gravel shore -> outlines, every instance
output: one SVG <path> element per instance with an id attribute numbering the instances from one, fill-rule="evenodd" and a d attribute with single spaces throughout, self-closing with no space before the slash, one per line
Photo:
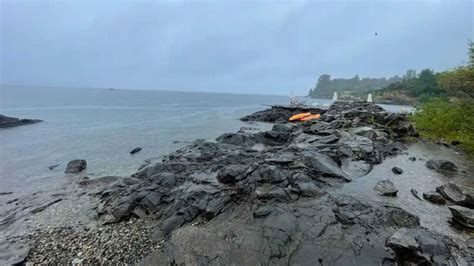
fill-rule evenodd
<path id="1" fill-rule="evenodd" d="M 22 237 L 20 242 L 31 247 L 30 253 L 27 259 L 27 263 L 42 264 L 69 264 L 73 263 L 92 264 L 105 263 L 109 264 L 124 263 L 133 263 L 138 261 L 155 249 L 159 247 L 159 243 L 151 239 L 152 232 L 154 227 L 152 220 L 131 218 L 131 220 L 86 230 L 80 230 L 69 228 L 65 228 L 37 231 Z"/>

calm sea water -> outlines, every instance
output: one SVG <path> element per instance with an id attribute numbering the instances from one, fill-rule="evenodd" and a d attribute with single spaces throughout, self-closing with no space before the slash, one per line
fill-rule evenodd
<path id="1" fill-rule="evenodd" d="M 120 175 L 132 174 L 149 158 L 158 158 L 179 148 L 188 142 L 198 138 L 213 139 L 224 133 L 237 131 L 241 126 L 250 126 L 240 121 L 240 117 L 265 108 L 265 105 L 289 103 L 289 97 L 281 96 L 159 91 L 70 88 L 13 87 L 3 86 L 0 90 L 0 114 L 16 117 L 41 119 L 45 122 L 13 128 L 0 130 L 0 191 L 12 191 L 31 192 L 41 190 L 52 190 L 57 185 L 73 181 L 63 173 L 67 162 L 74 159 L 86 159 L 88 164 L 86 172 L 87 176 Z M 320 105 L 329 106 L 333 100 L 315 100 Z M 143 147 L 142 151 L 134 155 L 129 153 L 134 147 Z M 270 125 L 259 124 L 253 125 L 266 130 Z M 53 170 L 48 170 L 50 165 L 60 165 Z"/>
<path id="2" fill-rule="evenodd" d="M 184 145 L 183 141 L 190 141 L 198 138 L 213 139 L 226 132 L 233 132 L 246 125 L 238 120 L 242 116 L 265 108 L 264 104 L 287 104 L 290 98 L 282 96 L 249 95 L 235 94 L 175 92 L 162 91 L 89 89 L 2 87 L 0 97 L 0 113 L 16 117 L 41 119 L 45 122 L 19 127 L 0 130 L 0 181 L 2 185 L 1 191 L 44 190 L 61 183 L 67 178 L 63 173 L 68 160 L 85 158 L 88 164 L 86 173 L 91 176 L 132 174 L 147 159 L 166 154 Z M 144 149 L 133 156 L 128 153 L 137 146 Z M 48 166 L 60 164 L 55 170 L 49 170 Z"/>

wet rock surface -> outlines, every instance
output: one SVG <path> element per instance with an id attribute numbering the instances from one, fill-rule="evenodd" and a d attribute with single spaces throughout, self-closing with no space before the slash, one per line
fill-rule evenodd
<path id="1" fill-rule="evenodd" d="M 435 191 L 429 191 L 431 192 L 427 192 L 423 193 L 423 198 L 433 203 L 438 204 L 445 204 L 446 200 L 439 194 Z"/>
<path id="2" fill-rule="evenodd" d="M 241 265 L 274 264 L 308 265 L 333 264 L 379 265 L 384 263 L 428 261 L 437 264 L 457 264 L 459 257 L 472 262 L 472 255 L 449 239 L 422 228 L 419 217 L 396 206 L 338 193 L 338 188 L 370 172 L 373 166 L 381 163 L 388 157 L 399 154 L 404 151 L 403 137 L 417 135 L 405 115 L 388 113 L 376 105 L 357 102 L 337 102 L 327 110 L 320 110 L 321 119 L 299 123 L 285 123 L 290 115 L 303 111 L 297 108 L 276 107 L 242 118 L 247 121 L 279 122 L 270 131 L 260 132 L 246 129 L 220 136 L 215 141 L 197 140 L 163 158 L 161 162 L 149 164 L 131 176 L 80 180 L 77 184 L 98 203 L 94 209 L 97 220 L 102 226 L 81 233 L 66 229 L 36 232 L 33 236 L 24 238 L 19 242 L 31 246 L 31 251 L 27 261 L 42 263 L 69 263 L 73 261 L 85 263 L 124 262 L 134 264 L 148 254 L 141 263 L 159 265 L 168 264 L 209 265 L 237 264 Z M 396 191 L 393 184 L 385 183 L 383 189 L 389 188 Z M 401 249 L 408 249 L 411 253 L 397 252 Z M 49 241 L 54 248 L 43 245 Z M 136 233 L 134 228 L 143 228 Z M 106 230 L 107 234 L 95 230 Z"/>
<path id="3" fill-rule="evenodd" d="M 471 208 L 474 208 L 474 190 L 469 188 L 458 185 L 454 183 L 448 183 L 443 185 L 436 188 L 437 192 L 439 192 L 443 197 L 452 202 L 459 205 Z"/>
<path id="4" fill-rule="evenodd" d="M 86 169 L 87 165 L 87 164 L 86 160 L 81 159 L 77 159 L 75 160 L 69 161 L 66 167 L 65 173 L 78 173 Z"/>
<path id="5" fill-rule="evenodd" d="M 444 172 L 442 171 L 449 172 L 457 171 L 457 166 L 452 162 L 448 160 L 440 159 L 431 159 L 426 162 L 426 166 L 429 168 L 434 170 Z"/>
<path id="6" fill-rule="evenodd" d="M 394 174 L 398 174 L 399 175 L 403 173 L 403 169 L 402 169 L 398 167 L 394 167 L 393 166 L 392 171 Z"/>
<path id="7" fill-rule="evenodd" d="M 403 228 L 397 231 L 386 240 L 386 246 L 387 246 L 395 250 L 406 250 L 411 251 L 416 250 L 420 247 L 418 243 L 414 237 L 408 234 L 408 230 L 405 228 Z"/>
<path id="8" fill-rule="evenodd" d="M 374 187 L 374 191 L 383 196 L 396 196 L 398 191 L 393 182 L 389 180 L 381 180 L 383 181 L 379 181 Z"/>
<path id="9" fill-rule="evenodd" d="M 40 122 L 42 122 L 42 120 L 36 119 L 22 119 L 11 117 L 10 117 L 3 115 L 0 114 L 0 129 L 5 128 L 15 127 L 25 125 L 32 124 Z"/>
<path id="10" fill-rule="evenodd" d="M 250 121 L 269 122 L 274 123 L 278 122 L 280 123 L 284 123 L 293 115 L 300 113 L 310 112 L 313 114 L 322 114 L 327 111 L 324 109 L 310 107 L 300 106 L 272 106 L 271 108 L 242 117 L 241 120 L 245 122 Z"/>
<path id="11" fill-rule="evenodd" d="M 474 229 L 474 210 L 465 207 L 459 206 L 450 206 L 449 209 L 451 212 L 453 217 L 453 221 L 458 223 L 465 227 L 469 228 L 470 229 Z"/>
<path id="12" fill-rule="evenodd" d="M 452 258 L 453 255 L 450 246 L 455 243 L 444 237 L 431 234 L 425 230 L 421 230 L 418 228 L 401 228 L 389 237 L 386 241 L 386 246 L 390 248 L 394 251 L 396 259 L 395 260 L 398 265 L 439 265 L 464 264 L 468 262 L 464 260 L 456 263 Z M 469 254 L 465 257 L 468 258 Z"/>

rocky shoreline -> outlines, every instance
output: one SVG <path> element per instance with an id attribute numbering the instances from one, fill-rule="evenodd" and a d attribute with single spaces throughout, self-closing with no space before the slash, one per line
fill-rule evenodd
<path id="1" fill-rule="evenodd" d="M 42 120 L 36 119 L 22 119 L 11 117 L 10 117 L 0 114 L 0 129 L 5 128 L 15 127 L 25 125 L 32 124 L 40 122 L 42 122 Z"/>
<path id="2" fill-rule="evenodd" d="M 231 264 L 248 265 L 263 264 L 322 265 L 326 264 L 359 265 L 432 264 L 467 265 L 474 262 L 472 238 L 461 244 L 442 234 L 431 231 L 421 225 L 419 217 L 397 206 L 340 192 L 344 185 L 368 174 L 376 166 L 406 150 L 406 139 L 418 136 L 405 114 L 388 113 L 379 106 L 363 102 L 336 102 L 327 110 L 314 108 L 277 106 L 242 118 L 246 122 L 258 121 L 276 123 L 271 130 L 260 132 L 247 127 L 236 133 L 226 133 L 213 141 L 197 140 L 165 157 L 161 162 L 147 166 L 130 176 L 84 179 L 79 182 L 82 191 L 96 202 L 94 209 L 99 226 L 82 230 L 67 228 L 56 228 L 9 239 L 10 244 L 29 248 L 27 253 L 16 254 L 12 251 L 0 255 L 2 259 L 18 255 L 16 262 L 53 263 L 141 263 L 145 265 L 187 264 L 214 265 Z M 450 209 L 454 208 L 452 221 L 472 236 L 470 226 L 474 225 L 472 198 L 474 194 L 470 188 L 448 185 L 437 192 L 424 190 L 419 196 L 440 201 L 438 195 L 447 200 Z M 373 192 L 378 197 L 396 197 L 396 188 L 388 176 Z M 288 116 L 303 111 L 321 114 L 321 119 L 299 123 L 287 123 Z M 446 161 L 436 160 L 428 164 L 435 171 L 460 172 Z M 403 174 L 403 169 L 394 169 L 391 175 Z M 388 194 L 378 193 L 391 190 Z"/>

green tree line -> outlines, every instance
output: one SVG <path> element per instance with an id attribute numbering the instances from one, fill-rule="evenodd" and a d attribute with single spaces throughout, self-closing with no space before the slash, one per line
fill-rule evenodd
<path id="1" fill-rule="evenodd" d="M 427 94 L 434 97 L 423 99 L 425 102 L 412 117 L 412 119 L 417 129 L 423 137 L 438 139 L 443 139 L 447 141 L 458 141 L 468 151 L 474 154 L 474 49 L 474 43 L 470 40 L 468 49 L 469 61 L 467 65 L 461 66 L 454 69 L 435 74 L 431 73 L 428 78 L 419 79 L 420 87 L 410 87 L 409 91 L 415 95 L 423 96 Z"/>
<path id="2" fill-rule="evenodd" d="M 400 81 L 395 82 L 376 92 L 374 96 L 378 99 L 383 99 L 387 95 L 398 97 L 401 97 L 402 95 L 417 99 L 421 102 L 425 102 L 431 98 L 444 95 L 446 92 L 440 88 L 438 81 L 441 74 L 435 72 L 430 69 L 423 69 L 419 75 L 413 74 L 410 77 Z"/>
<path id="3" fill-rule="evenodd" d="M 398 76 L 399 75 L 389 78 L 360 78 L 357 74 L 352 78 L 344 79 L 346 78 L 338 78 L 332 79 L 330 74 L 324 74 L 320 76 L 314 88 L 310 89 L 309 96 L 313 98 L 331 98 L 336 91 L 340 95 L 348 94 L 355 97 L 366 97 L 368 93 L 370 93 L 388 86 L 388 85 L 412 78 L 416 75 L 416 70 L 408 70 L 406 75 L 402 77 Z"/>

